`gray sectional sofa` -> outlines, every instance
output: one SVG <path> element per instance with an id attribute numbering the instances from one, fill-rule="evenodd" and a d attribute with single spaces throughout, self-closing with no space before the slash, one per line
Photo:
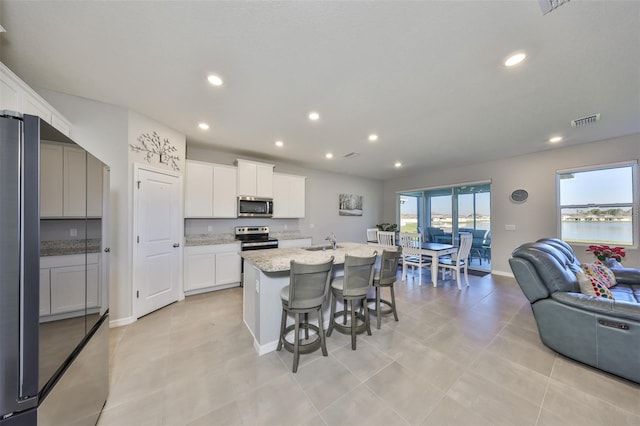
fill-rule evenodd
<path id="1" fill-rule="evenodd" d="M 625 268 L 613 270 L 618 284 L 609 289 L 616 300 L 608 300 L 582 294 L 575 273 L 581 270 L 580 263 L 569 245 L 560 239 L 543 239 L 536 242 L 524 244 L 514 250 L 509 261 L 512 270 L 519 285 L 531 304 L 542 342 L 555 351 L 565 356 L 640 384 L 640 269 Z"/>

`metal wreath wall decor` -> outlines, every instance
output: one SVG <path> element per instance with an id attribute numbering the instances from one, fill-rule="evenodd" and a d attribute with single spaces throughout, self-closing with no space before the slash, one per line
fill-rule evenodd
<path id="1" fill-rule="evenodd" d="M 146 152 L 145 160 L 150 163 L 152 158 L 156 155 L 159 157 L 159 162 L 163 164 L 167 164 L 171 166 L 173 170 L 178 171 L 180 170 L 177 162 L 181 159 L 175 153 L 179 150 L 171 144 L 167 138 L 161 139 L 159 135 L 154 131 L 151 134 L 143 134 L 136 139 L 143 145 L 139 146 L 130 144 L 130 146 L 134 152 Z"/>

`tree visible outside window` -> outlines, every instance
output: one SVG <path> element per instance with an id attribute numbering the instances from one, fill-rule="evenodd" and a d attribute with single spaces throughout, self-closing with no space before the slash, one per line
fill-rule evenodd
<path id="1" fill-rule="evenodd" d="M 635 246 L 638 242 L 633 240 L 637 233 L 637 222 L 638 200 L 634 198 L 634 182 L 636 182 L 637 164 L 628 165 L 604 166 L 588 170 L 562 171 L 557 174 L 558 179 L 560 223 L 560 235 L 563 240 L 571 242 L 609 244 Z"/>

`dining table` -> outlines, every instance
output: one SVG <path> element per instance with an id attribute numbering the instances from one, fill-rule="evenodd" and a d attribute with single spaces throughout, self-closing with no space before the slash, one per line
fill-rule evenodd
<path id="1" fill-rule="evenodd" d="M 432 261 L 431 270 L 431 276 L 434 287 L 437 286 L 438 268 L 439 258 L 443 256 L 450 255 L 457 252 L 458 248 L 454 245 L 448 244 L 429 242 L 421 242 L 421 251 L 423 255 L 431 257 Z"/>

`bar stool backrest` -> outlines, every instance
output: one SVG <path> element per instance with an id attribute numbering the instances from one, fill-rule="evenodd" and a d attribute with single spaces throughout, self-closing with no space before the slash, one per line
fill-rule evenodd
<path id="1" fill-rule="evenodd" d="M 328 293 L 331 279 L 334 258 L 332 255 L 328 262 L 320 264 L 300 264 L 291 259 L 290 268 L 289 307 L 293 309 L 307 309 L 322 305 Z"/>
<path id="2" fill-rule="evenodd" d="M 369 257 L 359 257 L 347 255 L 345 257 L 344 270 L 344 279 L 343 296 L 356 296 L 365 295 L 371 287 L 373 280 L 375 263 L 377 255 L 377 251 L 374 251 L 373 255 Z"/>
<path id="3" fill-rule="evenodd" d="M 397 279 L 397 272 L 399 261 L 401 257 L 402 252 L 402 248 L 398 248 L 398 250 L 384 250 L 381 259 L 381 265 L 379 279 L 377 282 L 380 285 L 386 285 L 393 284 Z"/>

